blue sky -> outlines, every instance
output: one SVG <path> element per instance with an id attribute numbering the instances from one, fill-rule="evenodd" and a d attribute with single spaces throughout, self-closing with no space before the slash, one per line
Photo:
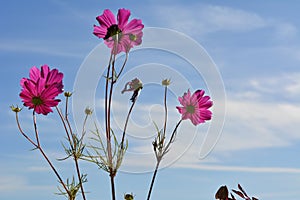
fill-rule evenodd
<path id="1" fill-rule="evenodd" d="M 45 64 L 58 68 L 65 73 L 64 85 L 66 90 L 73 90 L 84 61 L 102 41 L 92 35 L 93 26 L 96 22 L 95 17 L 101 14 L 104 9 L 108 8 L 116 12 L 118 8 L 129 8 L 132 12 L 132 16 L 143 20 L 145 27 L 153 27 L 166 28 L 181 32 L 198 42 L 208 53 L 219 70 L 225 88 L 226 103 L 214 98 L 215 104 L 226 107 L 225 123 L 218 142 L 206 157 L 200 158 L 199 153 L 211 122 L 200 127 L 195 131 L 188 121 L 183 124 L 175 144 L 158 175 L 152 199 L 212 199 L 218 187 L 225 184 L 230 188 L 236 188 L 238 183 L 242 184 L 248 193 L 262 199 L 281 199 L 294 200 L 299 196 L 300 172 L 300 159 L 298 155 L 300 142 L 299 126 L 300 116 L 300 72 L 299 3 L 295 1 L 192 1 L 167 0 L 163 2 L 159 1 L 91 1 L 87 3 L 70 1 L 49 0 L 47 1 L 11 1 L 3 3 L 0 9 L 1 20 L 0 57 L 2 79 L 0 108 L 1 127 L 0 158 L 0 198 L 13 200 L 20 199 L 64 199 L 55 195 L 57 182 L 49 168 L 37 152 L 32 152 L 30 144 L 22 138 L 17 129 L 13 114 L 8 107 L 12 104 L 21 104 L 18 95 L 20 91 L 19 80 L 23 77 L 27 77 L 30 67 Z M 189 64 L 165 52 L 149 52 L 145 50 L 141 54 L 137 51 L 132 53 L 124 76 L 117 88 L 122 89 L 123 85 L 134 75 L 143 75 L 145 79 L 156 78 L 154 82 L 150 82 L 141 95 L 135 112 L 132 117 L 134 123 L 130 125 L 132 144 L 130 152 L 138 155 L 138 159 L 129 155 L 116 179 L 118 200 L 126 192 L 133 192 L 138 200 L 145 198 L 151 177 L 150 171 L 154 164 L 151 156 L 151 132 L 155 130 L 149 124 L 149 118 L 161 121 L 161 101 L 153 97 L 152 92 L 162 93 L 156 81 L 169 76 L 174 77 L 174 89 L 170 99 L 170 129 L 179 117 L 174 108 L 177 104 L 176 98 L 177 92 L 182 93 L 186 90 L 177 80 L 183 80 L 194 89 L 199 88 L 210 89 L 210 85 L 205 84 L 206 78 L 194 73 Z M 39 126 L 43 134 L 41 138 L 46 150 L 53 160 L 64 155 L 59 142 L 63 140 L 63 133 L 55 113 L 46 117 L 39 117 Z M 89 163 L 81 163 L 84 172 L 88 173 L 88 199 L 109 199 L 108 176 Z M 128 101 L 128 96 L 116 95 L 115 109 L 117 126 L 125 105 L 121 101 Z M 25 109 L 21 114 L 23 128 L 29 132 L 32 128 L 29 112 Z M 54 161 L 65 178 L 69 173 L 72 162 L 60 163 Z M 101 102 L 101 79 L 96 96 L 97 101 Z M 154 70 L 161 68 L 173 75 L 162 75 Z M 100 114 L 102 104 L 96 103 L 96 109 Z M 148 69 L 149 73 L 138 72 L 141 69 Z M 157 62 L 150 67 L 145 64 Z M 186 49 L 188 55 L 193 51 Z M 144 138 L 139 135 L 142 131 Z M 148 156 L 142 157 L 143 153 Z"/>

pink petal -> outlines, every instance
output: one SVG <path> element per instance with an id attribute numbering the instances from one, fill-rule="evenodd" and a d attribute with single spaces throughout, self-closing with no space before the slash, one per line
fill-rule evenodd
<path id="1" fill-rule="evenodd" d="M 130 15 L 130 10 L 125 9 L 123 8 L 124 9 L 120 9 L 119 8 L 117 18 L 118 22 L 118 26 L 122 31 L 124 27 L 127 23 Z"/>
<path id="2" fill-rule="evenodd" d="M 24 78 L 22 78 L 20 82 L 21 87 L 24 87 L 24 82 L 28 81 L 30 79 Z"/>
<path id="3" fill-rule="evenodd" d="M 43 65 L 42 67 L 41 65 L 41 70 L 40 77 L 46 79 L 46 78 L 50 72 L 50 69 L 48 65 Z"/>
<path id="4" fill-rule="evenodd" d="M 208 120 L 210 120 L 212 116 L 212 112 L 209 110 L 202 110 L 201 109 L 200 114 L 201 119 Z"/>
<path id="5" fill-rule="evenodd" d="M 194 93 L 198 98 L 198 99 L 202 98 L 205 92 L 203 91 L 205 90 L 198 90 Z"/>
<path id="6" fill-rule="evenodd" d="M 185 110 L 183 107 L 180 107 L 178 106 L 176 107 L 180 114 L 183 114 Z"/>
<path id="7" fill-rule="evenodd" d="M 106 27 L 104 28 L 109 28 L 111 25 L 116 24 L 115 16 L 114 15 L 109 9 L 105 9 L 102 15 L 101 15 L 96 18 L 100 25 Z"/>
<path id="8" fill-rule="evenodd" d="M 193 124 L 194 126 L 195 124 L 195 126 L 199 124 L 199 121 L 193 114 L 190 118 L 190 119 Z"/>
<path id="9" fill-rule="evenodd" d="M 137 31 L 141 31 L 144 27 L 144 25 L 143 25 L 141 20 L 135 19 L 131 20 L 126 26 L 123 27 L 125 28 L 121 29 L 124 34 L 131 33 L 133 34 L 139 32 Z"/>
<path id="10" fill-rule="evenodd" d="M 102 27 L 94 25 L 94 29 L 93 34 L 100 38 L 104 38 L 106 36 L 107 32 L 107 28 L 106 27 Z"/>
<path id="11" fill-rule="evenodd" d="M 207 102 L 200 104 L 199 102 L 199 107 L 202 108 L 206 108 L 207 109 L 211 107 L 212 107 L 213 103 L 212 101 L 207 101 Z"/>
<path id="12" fill-rule="evenodd" d="M 40 71 L 37 67 L 33 66 L 30 70 L 29 76 L 32 81 L 37 81 L 37 80 L 40 76 Z"/>

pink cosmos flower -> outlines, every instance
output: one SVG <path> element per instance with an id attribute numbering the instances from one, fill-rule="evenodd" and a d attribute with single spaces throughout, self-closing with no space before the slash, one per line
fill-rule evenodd
<path id="1" fill-rule="evenodd" d="M 109 9 L 104 10 L 103 14 L 96 18 L 100 25 L 100 26 L 94 25 L 94 29 L 93 34 L 100 38 L 104 39 L 107 46 L 112 49 L 112 54 L 117 54 L 121 52 L 128 52 L 133 46 L 140 45 L 142 41 L 143 34 L 142 30 L 144 27 L 141 20 L 134 19 L 129 22 L 128 21 L 130 14 L 130 10 L 124 9 L 118 9 L 117 22 L 114 15 Z"/>
<path id="2" fill-rule="evenodd" d="M 60 72 L 56 69 L 50 70 L 49 66 L 43 65 L 40 70 L 34 66 L 30 69 L 29 78 L 22 78 L 20 82 L 22 88 L 20 96 L 25 106 L 30 109 L 34 109 L 35 113 L 47 115 L 48 113 L 52 111 L 51 107 L 57 106 L 60 101 L 59 99 L 55 99 L 59 94 L 63 92 L 63 85 L 62 81 L 63 77 L 63 73 Z"/>
<path id="3" fill-rule="evenodd" d="M 191 121 L 195 126 L 206 121 L 211 119 L 212 113 L 209 109 L 213 104 L 213 102 L 211 101 L 209 96 L 204 96 L 204 91 L 202 90 L 197 90 L 194 94 L 193 92 L 192 96 L 189 90 L 181 97 L 177 97 L 182 107 L 177 106 L 176 108 L 177 108 L 180 114 L 182 114 L 182 120 L 190 119 Z"/>

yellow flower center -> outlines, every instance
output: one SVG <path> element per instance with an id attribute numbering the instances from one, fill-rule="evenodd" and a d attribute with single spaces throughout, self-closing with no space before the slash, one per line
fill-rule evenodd
<path id="1" fill-rule="evenodd" d="M 41 105 L 43 102 L 41 98 L 39 97 L 33 97 L 32 99 L 32 103 L 36 106 Z"/>
<path id="2" fill-rule="evenodd" d="M 195 111 L 195 107 L 191 105 L 190 105 L 186 106 L 186 108 L 187 112 L 193 114 Z"/>

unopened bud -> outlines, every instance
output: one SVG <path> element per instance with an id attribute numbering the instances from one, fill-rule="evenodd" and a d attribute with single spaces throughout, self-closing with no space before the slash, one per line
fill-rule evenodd
<path id="1" fill-rule="evenodd" d="M 17 113 L 21 111 L 22 109 L 23 108 L 19 108 L 17 105 L 16 107 L 12 105 L 11 107 L 10 105 L 10 107 L 12 111 Z"/>
<path id="2" fill-rule="evenodd" d="M 93 110 L 88 107 L 85 109 L 85 114 L 88 115 L 92 115 L 93 111 Z"/>
<path id="3" fill-rule="evenodd" d="M 165 86 L 169 86 L 171 82 L 170 79 L 165 79 L 163 80 L 162 81 L 162 85 Z"/>
<path id="4" fill-rule="evenodd" d="M 71 97 L 73 93 L 71 92 L 64 92 L 64 96 L 67 97 Z"/>

